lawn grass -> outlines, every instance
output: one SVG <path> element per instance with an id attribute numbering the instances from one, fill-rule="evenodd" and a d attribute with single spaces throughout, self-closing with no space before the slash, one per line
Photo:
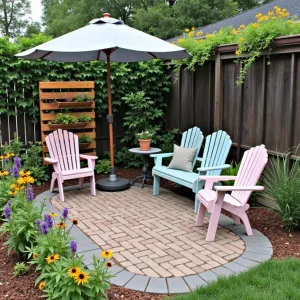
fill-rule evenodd
<path id="1" fill-rule="evenodd" d="M 171 300 L 213 300 L 236 300 L 277 300 L 300 299 L 300 261 L 293 258 L 283 260 L 271 260 L 238 275 L 234 275 L 227 278 L 221 278 L 217 281 L 206 286 L 198 289 L 191 293 L 171 298 Z"/>

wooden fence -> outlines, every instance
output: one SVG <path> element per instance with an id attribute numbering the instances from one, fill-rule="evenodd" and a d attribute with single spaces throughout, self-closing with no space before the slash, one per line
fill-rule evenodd
<path id="1" fill-rule="evenodd" d="M 233 147 L 230 155 L 232 159 L 239 161 L 244 151 L 258 144 L 265 144 L 270 154 L 283 153 L 292 148 L 292 159 L 300 155 L 300 150 L 296 149 L 300 142 L 300 36 L 293 36 L 276 39 L 271 52 L 267 52 L 255 62 L 249 71 L 243 85 L 237 87 L 236 82 L 241 68 L 236 62 L 235 52 L 238 45 L 226 45 L 218 47 L 214 58 L 192 72 L 184 70 L 179 74 L 172 74 L 173 83 L 171 92 L 167 98 L 167 129 L 178 128 L 183 131 L 192 126 L 199 126 L 205 135 L 220 129 L 226 130 L 233 140 Z"/>

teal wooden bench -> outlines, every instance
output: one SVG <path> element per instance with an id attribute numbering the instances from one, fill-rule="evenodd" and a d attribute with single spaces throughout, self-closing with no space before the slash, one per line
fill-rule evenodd
<path id="1" fill-rule="evenodd" d="M 152 174 L 154 178 L 153 189 L 153 195 L 155 196 L 159 195 L 160 185 L 160 178 L 164 178 L 173 182 L 191 189 L 195 194 L 195 213 L 197 212 L 199 203 L 198 204 L 197 195 L 198 191 L 202 189 L 205 182 L 198 180 L 199 175 L 220 175 L 223 169 L 230 167 L 230 165 L 225 164 L 232 142 L 228 134 L 224 131 L 218 131 L 206 137 L 204 150 L 202 158 L 198 157 L 203 139 L 203 135 L 201 131 L 198 127 L 194 127 L 183 133 L 180 147 L 191 148 L 197 148 L 196 154 L 193 163 L 193 167 L 199 160 L 201 167 L 197 168 L 197 172 L 188 172 L 169 168 L 162 164 L 162 159 L 168 157 L 172 157 L 173 153 L 154 154 L 150 156 L 154 158 L 155 165 L 152 170 Z"/>

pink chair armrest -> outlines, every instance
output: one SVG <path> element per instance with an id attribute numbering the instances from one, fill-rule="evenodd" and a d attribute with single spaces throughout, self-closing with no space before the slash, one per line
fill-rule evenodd
<path id="1" fill-rule="evenodd" d="M 45 161 L 49 163 L 54 164 L 58 163 L 58 160 L 47 157 L 45 157 L 44 160 Z"/>
<path id="2" fill-rule="evenodd" d="M 99 158 L 96 156 L 86 155 L 80 154 L 80 158 L 87 159 L 88 160 L 90 159 L 95 160 Z"/>
<path id="3" fill-rule="evenodd" d="M 262 186 L 217 186 L 216 185 L 215 190 L 219 192 L 236 191 L 260 191 L 264 190 L 264 187 Z"/>

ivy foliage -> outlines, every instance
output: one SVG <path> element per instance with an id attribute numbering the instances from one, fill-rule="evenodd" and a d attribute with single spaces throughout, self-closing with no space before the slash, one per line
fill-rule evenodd
<path id="1" fill-rule="evenodd" d="M 300 34 L 300 23 L 295 21 L 295 17 L 291 17 L 289 13 L 286 9 L 275 6 L 274 9 L 269 11 L 266 16 L 259 12 L 256 16 L 257 21 L 246 26 L 242 23 L 237 29 L 230 26 L 223 28 L 216 32 L 204 36 L 202 31 L 195 32 L 194 28 L 185 30 L 184 38 L 177 40 L 177 44 L 182 47 L 186 48 L 188 52 L 192 55 L 191 58 L 174 62 L 178 71 L 182 66 L 186 66 L 190 70 L 195 70 L 196 65 L 203 65 L 211 56 L 215 54 L 215 48 L 220 45 L 235 43 L 239 46 L 236 52 L 237 59 L 237 63 L 241 64 L 240 76 L 237 80 L 237 86 L 243 83 L 248 71 L 251 66 L 264 50 L 271 50 L 274 39 L 281 36 Z"/>
<path id="2" fill-rule="evenodd" d="M 51 38 L 42 34 L 34 35 L 30 38 L 26 37 L 18 38 L 16 43 L 12 43 L 6 38 L 0 38 L 0 114 L 14 115 L 25 112 L 32 116 L 33 122 L 37 123 L 39 120 L 39 96 L 38 83 L 41 81 L 95 81 L 95 92 L 96 112 L 99 118 L 105 116 L 107 112 L 107 95 L 106 72 L 106 63 L 97 61 L 78 63 L 67 63 L 53 62 L 45 60 L 28 60 L 18 59 L 13 55 L 47 41 Z M 146 96 L 151 98 L 154 102 L 156 107 L 160 107 L 164 105 L 164 94 L 169 88 L 170 82 L 169 78 L 164 71 L 164 65 L 162 61 L 158 60 L 138 63 L 111 63 L 111 83 L 113 103 L 113 109 L 116 113 L 122 102 L 121 98 L 132 92 L 144 91 Z"/>

